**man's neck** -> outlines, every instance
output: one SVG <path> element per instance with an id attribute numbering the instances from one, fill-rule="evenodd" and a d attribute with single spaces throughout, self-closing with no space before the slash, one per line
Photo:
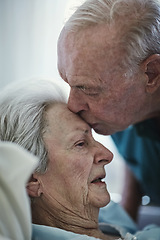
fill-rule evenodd
<path id="1" fill-rule="evenodd" d="M 146 103 L 148 107 L 148 113 L 146 113 L 146 116 L 145 114 L 144 119 L 141 119 L 141 121 L 154 118 L 157 119 L 159 118 L 160 120 L 160 87 L 156 92 L 150 99 L 148 103 Z"/>

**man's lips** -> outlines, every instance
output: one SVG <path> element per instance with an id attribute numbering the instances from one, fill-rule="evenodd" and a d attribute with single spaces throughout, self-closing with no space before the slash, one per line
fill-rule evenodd
<path id="1" fill-rule="evenodd" d="M 95 129 L 98 124 L 96 123 L 90 124 L 92 123 L 88 123 L 91 128 Z"/>
<path id="2" fill-rule="evenodd" d="M 89 124 L 89 125 L 92 130 L 93 128 L 95 132 L 99 134 L 103 134 L 103 131 L 99 130 L 101 129 L 101 125 L 97 123 L 93 123 L 95 124 Z"/>

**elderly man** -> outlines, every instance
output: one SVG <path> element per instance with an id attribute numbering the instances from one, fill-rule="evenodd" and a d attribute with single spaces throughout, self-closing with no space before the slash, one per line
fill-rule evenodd
<path id="1" fill-rule="evenodd" d="M 82 4 L 66 23 L 60 35 L 58 43 L 58 67 L 60 75 L 70 86 L 70 93 L 68 103 L 69 109 L 79 114 L 97 133 L 105 135 L 112 135 L 114 141 L 127 162 L 126 173 L 127 178 L 125 188 L 125 195 L 122 204 L 135 220 L 137 216 L 137 211 L 143 194 L 149 195 L 153 204 L 160 204 L 160 183 L 159 179 L 160 169 L 160 79 L 160 0 L 87 0 Z"/>

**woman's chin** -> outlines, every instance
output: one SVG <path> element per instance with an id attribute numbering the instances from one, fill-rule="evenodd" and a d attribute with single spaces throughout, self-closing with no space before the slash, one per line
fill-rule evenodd
<path id="1" fill-rule="evenodd" d="M 92 192 L 91 196 L 92 202 L 91 200 L 93 206 L 100 208 L 106 206 L 110 201 L 110 195 L 107 190 L 107 189 L 103 191 L 99 191 L 94 193 Z"/>
<path id="2" fill-rule="evenodd" d="M 110 200 L 110 195 L 108 194 L 107 196 L 102 198 L 101 201 L 101 206 L 98 207 L 104 207 L 109 204 Z"/>

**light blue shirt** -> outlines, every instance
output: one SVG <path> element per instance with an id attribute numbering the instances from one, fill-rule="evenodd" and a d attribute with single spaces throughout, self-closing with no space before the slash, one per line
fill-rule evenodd
<path id="1" fill-rule="evenodd" d="M 126 240 L 160 240 L 160 227 L 153 225 L 148 226 L 141 231 L 137 231 L 137 227 L 136 225 L 128 215 L 122 208 L 119 204 L 112 202 L 110 204 L 100 210 L 99 219 L 99 227 L 104 233 L 108 234 L 119 235 L 115 240 L 119 240 L 123 238 Z M 86 236 L 88 235 L 82 235 L 56 228 L 52 227 L 37 225 L 33 224 L 33 233 L 32 240 L 54 240 L 52 239 L 59 240 L 93 240 L 97 239 L 97 238 Z"/>
<path id="2" fill-rule="evenodd" d="M 144 195 L 150 196 L 151 204 L 156 205 L 160 205 L 160 135 L 156 126 L 156 123 L 154 119 L 150 119 L 145 121 L 144 121 L 131 126 L 124 130 L 125 131 L 118 132 L 112 135 L 112 138 L 118 150 L 125 160 L 132 171 L 134 175 L 139 182 Z"/>

